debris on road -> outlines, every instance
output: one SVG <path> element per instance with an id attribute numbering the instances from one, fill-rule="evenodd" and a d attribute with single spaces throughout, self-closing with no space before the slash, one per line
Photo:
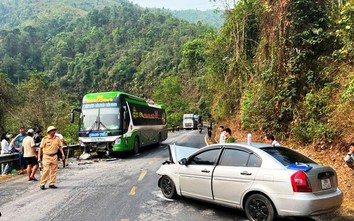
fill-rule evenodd
<path id="1" fill-rule="evenodd" d="M 79 158 L 79 159 L 84 160 L 90 159 L 92 157 L 91 154 L 87 153 L 82 153 Z"/>

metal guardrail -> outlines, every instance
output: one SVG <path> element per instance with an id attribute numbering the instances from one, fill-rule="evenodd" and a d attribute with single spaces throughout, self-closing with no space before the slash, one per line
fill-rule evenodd
<path id="1" fill-rule="evenodd" d="M 0 155 L 0 164 L 4 163 L 8 163 L 18 161 L 18 153 L 14 153 L 10 154 Z M 66 157 L 70 157 L 73 156 L 74 152 L 74 150 L 80 149 L 80 145 L 79 144 L 75 144 L 73 145 L 65 146 L 63 147 L 64 153 Z M 17 169 L 19 168 L 14 168 Z"/>
<path id="2" fill-rule="evenodd" d="M 18 160 L 18 153 L 14 153 L 10 154 L 0 155 L 0 163 L 6 163 L 11 162 L 17 160 Z"/>

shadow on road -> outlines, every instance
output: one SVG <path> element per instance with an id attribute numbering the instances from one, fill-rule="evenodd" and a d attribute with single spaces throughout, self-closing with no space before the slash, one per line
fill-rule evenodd
<path id="1" fill-rule="evenodd" d="M 222 217 L 223 217 L 223 219 L 239 220 L 248 220 L 244 211 L 240 209 L 237 209 L 225 207 L 206 202 L 196 200 L 187 198 L 179 198 L 180 203 L 186 204 L 186 205 L 194 208 L 198 210 L 212 210 L 217 216 Z M 329 214 L 320 216 L 312 217 L 277 217 L 273 220 L 276 221 L 329 221 L 336 220 L 351 221 L 354 219 L 351 217 L 341 217 L 337 215 L 333 214 Z M 336 218 L 333 217 L 335 216 Z"/>

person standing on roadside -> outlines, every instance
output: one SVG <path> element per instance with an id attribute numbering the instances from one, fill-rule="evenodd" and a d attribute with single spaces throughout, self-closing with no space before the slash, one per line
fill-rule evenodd
<path id="1" fill-rule="evenodd" d="M 224 128 L 225 130 L 224 126 L 219 126 L 218 129 L 220 133 L 219 142 L 220 143 L 225 143 L 225 140 L 226 138 L 224 134 Z"/>
<path id="2" fill-rule="evenodd" d="M 1 155 L 11 154 L 12 151 L 11 150 L 9 143 L 10 135 L 7 133 L 3 133 L 1 137 Z M 8 162 L 6 163 L 2 163 L 1 165 L 1 169 L 2 175 L 7 175 L 9 173 L 10 169 L 10 163 Z"/>
<path id="3" fill-rule="evenodd" d="M 68 146 L 67 142 L 64 139 L 63 135 L 59 133 L 59 129 L 57 129 L 55 135 L 55 136 L 59 137 L 60 141 L 61 139 L 62 144 L 65 144 L 63 145 Z M 66 166 L 66 159 L 62 157 L 62 155 L 61 151 L 58 150 L 58 162 L 61 158 L 63 164 L 63 168 L 67 167 Z"/>
<path id="4" fill-rule="evenodd" d="M 33 129 L 29 129 L 27 132 L 27 134 L 28 136 L 24 138 L 23 143 L 23 149 L 24 157 L 27 163 L 27 172 L 28 180 L 31 181 L 36 181 L 38 180 L 34 177 L 38 168 L 38 162 L 37 158 L 36 147 L 35 142 L 33 138 L 34 134 L 34 130 Z"/>
<path id="5" fill-rule="evenodd" d="M 354 169 L 354 142 L 350 144 L 348 153 L 347 154 L 344 159 L 348 167 L 351 167 L 349 168 Z M 354 174 L 354 173 L 352 174 L 353 176 Z"/>
<path id="6" fill-rule="evenodd" d="M 274 135 L 270 133 L 267 133 L 265 136 L 265 141 L 267 144 L 271 144 L 273 147 L 278 146 L 280 146 L 280 144 L 277 140 L 276 142 Z"/>
<path id="7" fill-rule="evenodd" d="M 23 127 L 22 129 L 21 127 L 20 132 L 11 142 L 12 147 L 15 148 L 16 152 L 17 150 L 19 154 L 19 158 L 20 168 L 21 168 L 19 174 L 24 174 L 24 169 L 25 169 L 27 165 L 25 160 L 23 156 L 23 150 L 22 145 L 23 139 L 27 136 L 26 131 Z"/>
<path id="8" fill-rule="evenodd" d="M 43 138 L 42 131 L 41 129 L 40 129 L 36 131 L 36 133 L 33 138 L 34 138 L 34 139 L 36 146 L 36 150 L 38 151 L 42 138 Z"/>
<path id="9" fill-rule="evenodd" d="M 232 135 L 231 130 L 230 128 L 226 128 L 224 131 L 224 134 L 226 138 L 225 143 L 231 143 L 235 142 L 235 140 L 233 136 L 232 137 L 231 133 Z"/>
<path id="10" fill-rule="evenodd" d="M 55 190 L 58 186 L 55 186 L 56 177 L 58 166 L 58 159 L 57 154 L 58 150 L 60 150 L 62 154 L 63 159 L 65 159 L 65 156 L 62 147 L 62 143 L 59 137 L 55 136 L 56 128 L 53 126 L 49 126 L 47 129 L 47 136 L 45 136 L 42 140 L 38 153 L 38 161 L 40 161 L 40 157 L 43 152 L 43 173 L 41 177 L 40 184 L 40 189 L 45 190 L 45 185 L 48 179 L 48 175 L 50 177 L 49 184 L 49 188 L 54 188 Z"/>

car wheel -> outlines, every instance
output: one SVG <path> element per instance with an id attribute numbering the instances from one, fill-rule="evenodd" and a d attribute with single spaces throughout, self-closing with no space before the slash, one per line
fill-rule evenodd
<path id="1" fill-rule="evenodd" d="M 140 153 L 139 152 L 139 139 L 137 137 L 134 139 L 134 143 L 133 150 L 134 154 Z"/>
<path id="2" fill-rule="evenodd" d="M 160 180 L 160 185 L 161 191 L 164 196 L 169 199 L 171 199 L 175 198 L 177 194 L 176 193 L 176 189 L 174 183 L 171 178 L 167 176 L 163 176 Z"/>
<path id="3" fill-rule="evenodd" d="M 252 221 L 271 221 L 273 220 L 275 215 L 275 211 L 273 205 L 269 199 L 263 195 L 259 194 L 253 194 L 246 200 L 245 207 L 245 211 L 248 219 Z"/>

